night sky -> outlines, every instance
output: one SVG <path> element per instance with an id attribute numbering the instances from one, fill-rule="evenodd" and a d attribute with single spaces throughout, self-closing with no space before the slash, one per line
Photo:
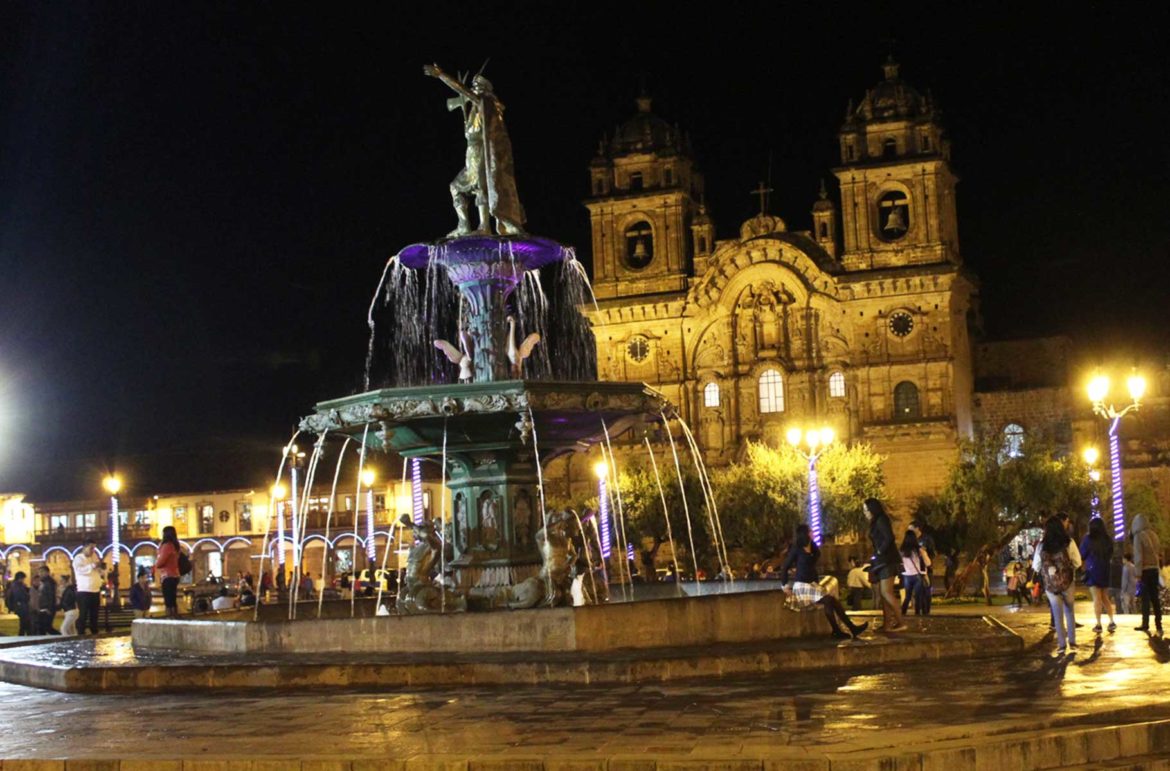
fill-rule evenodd
<path id="1" fill-rule="evenodd" d="M 282 4 L 0 3 L 0 487 L 45 499 L 99 495 L 99 476 L 111 467 L 125 474 L 131 495 L 264 484 L 295 424 L 317 401 L 354 392 L 361 383 L 366 342 L 365 312 L 386 259 L 404 245 L 441 236 L 454 226 L 446 185 L 463 163 L 460 119 L 445 110 L 446 89 L 420 72 L 432 60 L 453 72 L 486 66 L 506 113 L 530 230 L 577 246 L 588 263 L 588 164 L 600 136 L 631 115 L 641 79 L 654 99 L 654 112 L 691 132 L 720 238 L 732 237 L 757 204 L 749 192 L 771 171 L 774 210 L 794 229 L 807 229 L 819 182 L 838 161 L 836 136 L 847 102 L 877 83 L 891 45 L 909 83 L 937 97 L 954 147 L 962 253 L 980 279 L 989 338 L 1061 333 L 1096 351 L 1124 341 L 1153 364 L 1170 345 L 1165 302 L 1170 295 L 1170 123 L 1166 12 L 1129 4 L 989 5 L 935 22 L 942 5 L 712 4 L 691 15 L 678 3 L 538 3 L 430 4 L 426 11 L 370 13 L 340 3 L 310 14 Z"/>

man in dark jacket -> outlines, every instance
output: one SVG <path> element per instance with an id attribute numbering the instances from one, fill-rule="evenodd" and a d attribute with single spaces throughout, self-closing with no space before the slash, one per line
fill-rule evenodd
<path id="1" fill-rule="evenodd" d="M 40 579 L 38 611 L 38 619 L 35 623 L 36 627 L 35 634 L 51 635 L 60 634 L 53 627 L 53 620 L 58 607 L 57 602 L 57 583 L 52 577 L 48 567 L 42 565 L 38 570 Z"/>
<path id="2" fill-rule="evenodd" d="M 29 616 L 29 587 L 25 584 L 26 574 L 22 571 L 18 571 L 14 576 L 7 589 L 5 600 L 8 610 L 18 617 L 18 635 L 27 635 L 32 633 Z"/>

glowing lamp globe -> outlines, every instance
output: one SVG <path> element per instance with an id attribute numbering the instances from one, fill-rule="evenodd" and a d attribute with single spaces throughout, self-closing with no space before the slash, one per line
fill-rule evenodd
<path id="1" fill-rule="evenodd" d="M 1085 448 L 1083 451 L 1082 456 L 1087 465 L 1092 466 L 1096 463 L 1099 458 L 1099 451 L 1094 447 L 1090 446 Z"/>
<path id="2" fill-rule="evenodd" d="M 608 464 L 604 461 L 598 461 L 593 468 L 595 475 L 600 479 L 606 479 L 608 475 Z"/>
<path id="3" fill-rule="evenodd" d="M 116 495 L 121 488 L 122 484 L 121 480 L 117 477 L 112 475 L 104 478 L 103 481 L 103 488 L 111 495 Z"/>
<path id="4" fill-rule="evenodd" d="M 1091 401 L 1095 403 L 1103 402 L 1107 395 L 1109 390 L 1110 382 L 1108 377 L 1104 375 L 1096 375 L 1089 383 L 1087 389 L 1088 395 Z"/>
<path id="5" fill-rule="evenodd" d="M 797 447 L 799 446 L 803 438 L 803 433 L 800 428 L 795 427 L 788 430 L 786 436 L 788 441 L 792 446 Z"/>
<path id="6" fill-rule="evenodd" d="M 279 484 L 272 486 L 271 493 L 273 499 L 278 501 L 284 499 L 287 494 L 287 491 L 284 485 Z"/>
<path id="7" fill-rule="evenodd" d="M 1140 400 L 1144 394 L 1146 389 L 1146 382 L 1144 378 L 1136 374 L 1130 376 L 1127 380 L 1127 389 L 1132 399 L 1136 402 Z"/>
<path id="8" fill-rule="evenodd" d="M 362 484 L 368 488 L 373 486 L 376 476 L 375 471 L 371 469 L 367 469 L 362 472 L 361 477 Z"/>

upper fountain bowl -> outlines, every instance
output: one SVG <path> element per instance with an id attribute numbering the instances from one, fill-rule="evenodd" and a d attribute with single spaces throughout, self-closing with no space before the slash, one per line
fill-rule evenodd
<path id="1" fill-rule="evenodd" d="M 499 236 L 487 235 L 472 235 L 440 240 L 436 242 L 414 244 L 403 249 L 399 254 L 400 263 L 412 269 L 424 270 L 433 262 L 445 267 L 450 271 L 462 273 L 469 269 L 488 268 L 491 273 L 498 274 L 502 266 L 505 273 L 518 274 L 565 260 L 568 254 L 566 247 L 550 239 L 524 234 Z"/>

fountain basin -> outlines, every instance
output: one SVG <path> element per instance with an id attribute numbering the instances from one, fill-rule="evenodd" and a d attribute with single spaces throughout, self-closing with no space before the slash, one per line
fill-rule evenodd
<path id="1" fill-rule="evenodd" d="M 784 593 L 776 590 L 579 607 L 543 608 L 484 614 L 444 614 L 364 618 L 280 621 L 136 619 L 131 628 L 134 649 L 155 649 L 224 654 L 274 654 L 330 652 L 365 653 L 412 653 L 422 651 L 449 653 L 571 652 L 597 653 L 733 643 L 761 642 L 828 634 L 828 623 L 820 612 L 794 612 L 784 609 Z"/>

